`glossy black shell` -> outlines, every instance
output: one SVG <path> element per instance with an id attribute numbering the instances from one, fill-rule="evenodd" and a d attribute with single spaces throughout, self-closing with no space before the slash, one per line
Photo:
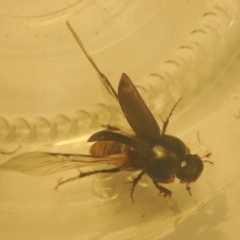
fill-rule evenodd
<path id="1" fill-rule="evenodd" d="M 182 166 L 177 172 L 176 177 L 179 178 L 182 183 L 189 182 L 193 182 L 197 180 L 201 174 L 204 168 L 204 165 L 202 159 L 197 155 L 187 154 L 185 157 L 183 163 L 182 161 Z"/>
<path id="2" fill-rule="evenodd" d="M 162 183 L 166 183 L 173 182 L 175 178 L 176 173 L 178 172 L 185 157 L 188 152 L 187 148 L 183 142 L 179 139 L 173 136 L 169 135 L 160 135 L 158 138 L 151 142 L 148 149 L 149 149 L 146 155 L 143 160 L 144 169 L 148 176 L 157 181 Z"/>

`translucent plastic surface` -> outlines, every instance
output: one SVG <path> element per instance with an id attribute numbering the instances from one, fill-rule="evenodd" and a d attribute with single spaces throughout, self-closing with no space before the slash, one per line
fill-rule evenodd
<path id="1" fill-rule="evenodd" d="M 179 137 L 188 145 L 192 152 L 203 156 L 208 152 L 212 152 L 211 160 L 215 165 L 206 164 L 201 178 L 195 183 L 191 184 L 193 196 L 191 198 L 183 185 L 177 182 L 166 186 L 174 192 L 171 198 L 162 198 L 147 176 L 144 176 L 134 193 L 135 203 L 131 201 L 128 183 L 137 173 L 122 172 L 110 175 L 98 175 L 63 185 L 57 193 L 54 188 L 58 179 L 72 177 L 78 174 L 78 171 L 68 171 L 45 177 L 32 177 L 19 173 L 0 170 L 0 239 L 186 239 L 186 234 L 191 239 L 235 239 L 240 215 L 239 200 L 239 156 L 240 130 L 239 126 L 240 112 L 239 54 L 240 26 L 239 21 L 240 5 L 238 0 L 209 0 L 187 1 L 180 0 L 130 1 L 27 1 L 8 1 L 1 6 L 0 13 L 0 71 L 1 83 L 0 106 L 1 110 L 0 121 L 0 163 L 20 153 L 32 150 L 49 150 L 58 152 L 87 153 L 89 146 L 85 141 L 89 135 L 99 129 L 101 124 L 113 123 L 118 124 L 118 118 L 111 114 L 104 99 L 96 72 L 89 63 L 66 26 L 68 20 L 83 42 L 87 50 L 101 70 L 116 88 L 122 72 L 126 72 L 138 87 L 161 126 L 160 115 L 165 117 L 178 98 L 183 97 L 171 119 L 168 133 Z M 13 154 L 3 154 L 18 148 L 20 144 L 21 148 Z"/>

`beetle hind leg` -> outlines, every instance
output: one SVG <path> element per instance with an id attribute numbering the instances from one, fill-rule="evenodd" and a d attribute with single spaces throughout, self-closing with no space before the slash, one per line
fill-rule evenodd
<path id="1" fill-rule="evenodd" d="M 121 169 L 117 168 L 114 168 L 110 169 L 105 169 L 92 171 L 86 172 L 82 172 L 80 171 L 79 175 L 75 177 L 71 178 L 61 181 L 61 178 L 58 182 L 55 188 L 55 190 L 58 190 L 59 186 L 64 184 L 84 177 L 93 175 L 99 173 L 115 173 L 121 171 Z"/>
<path id="2" fill-rule="evenodd" d="M 160 196 L 162 192 L 163 194 L 164 199 L 165 197 L 169 196 L 169 199 L 171 197 L 172 193 L 171 191 L 166 188 L 165 188 L 160 185 L 159 185 L 157 181 L 153 180 L 153 182 L 156 188 L 160 191 Z"/>

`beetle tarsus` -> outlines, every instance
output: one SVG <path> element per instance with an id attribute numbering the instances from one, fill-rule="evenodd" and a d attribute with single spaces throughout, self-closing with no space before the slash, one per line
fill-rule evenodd
<path id="1" fill-rule="evenodd" d="M 155 186 L 160 192 L 160 194 L 158 195 L 162 196 L 161 193 L 163 193 L 163 197 L 165 198 L 165 197 L 169 196 L 169 199 L 171 197 L 172 193 L 171 191 L 165 188 L 160 185 L 159 185 L 157 181 L 153 180 L 153 182 Z"/>
<path id="2" fill-rule="evenodd" d="M 55 188 L 53 189 L 57 191 L 59 190 L 57 189 L 61 186 L 60 185 L 66 184 L 65 183 L 73 181 L 78 179 L 81 178 L 81 172 L 78 176 L 64 180 L 65 181 L 61 181 L 61 180 L 60 178 Z"/>

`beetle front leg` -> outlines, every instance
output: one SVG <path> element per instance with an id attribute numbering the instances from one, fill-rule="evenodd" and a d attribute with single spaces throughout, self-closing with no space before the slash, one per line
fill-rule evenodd
<path id="1" fill-rule="evenodd" d="M 164 197 L 164 198 L 168 196 L 169 196 L 169 199 L 171 197 L 172 193 L 171 191 L 165 188 L 160 185 L 159 185 L 157 181 L 153 180 L 153 182 L 155 186 L 159 191 L 160 189 L 160 196 L 162 192 Z"/>
<path id="2" fill-rule="evenodd" d="M 189 193 L 191 197 L 192 196 L 191 189 L 192 188 L 188 185 L 191 183 L 186 182 L 186 189 Z"/>

